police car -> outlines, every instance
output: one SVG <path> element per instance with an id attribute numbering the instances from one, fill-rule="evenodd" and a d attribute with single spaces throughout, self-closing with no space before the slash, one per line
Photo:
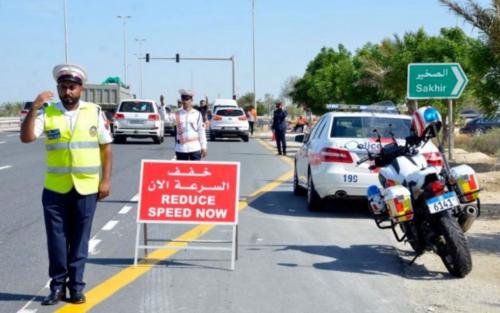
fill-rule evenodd
<path id="1" fill-rule="evenodd" d="M 404 143 L 404 139 L 410 134 L 411 117 L 402 113 L 402 108 L 394 106 L 360 105 L 327 105 L 331 111 L 323 115 L 312 129 L 309 134 L 296 136 L 296 141 L 304 143 L 295 156 L 293 190 L 296 195 L 307 195 L 308 209 L 312 211 L 319 210 L 323 199 L 328 197 L 335 198 L 365 198 L 368 185 L 379 185 L 377 169 L 370 170 L 369 161 L 358 165 L 357 161 L 367 156 L 368 151 L 375 152 L 380 149 L 380 145 L 377 141 L 377 135 L 372 131 L 377 130 L 381 137 L 382 144 L 393 142 L 391 131 L 399 143 Z M 442 168 L 443 162 L 436 146 L 429 142 L 418 151 L 424 155 L 430 165 Z"/>

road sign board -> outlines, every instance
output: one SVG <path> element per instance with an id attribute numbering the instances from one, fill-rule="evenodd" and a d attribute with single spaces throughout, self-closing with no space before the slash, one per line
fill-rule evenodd
<path id="1" fill-rule="evenodd" d="M 468 82 L 468 80 L 459 63 L 412 63 L 408 65 L 407 94 L 407 98 L 412 100 L 425 99 L 455 99 L 459 98 Z"/>
<path id="2" fill-rule="evenodd" d="M 138 223 L 192 223 L 197 224 L 204 223 L 233 225 L 237 224 L 238 200 L 239 163 L 231 162 L 193 162 L 142 160 L 138 216 Z"/>

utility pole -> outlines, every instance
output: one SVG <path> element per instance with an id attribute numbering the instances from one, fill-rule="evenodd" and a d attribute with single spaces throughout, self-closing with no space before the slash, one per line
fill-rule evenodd
<path id="1" fill-rule="evenodd" d="M 141 63 L 139 58 L 139 72 L 140 78 L 139 82 L 140 88 L 140 97 L 143 98 L 143 68 L 142 61 Z M 143 52 L 142 51 L 142 43 L 146 41 L 146 39 L 144 38 L 137 38 L 133 39 L 139 44 L 139 57 L 142 57 Z"/>
<path id="2" fill-rule="evenodd" d="M 257 113 L 256 96 L 256 75 L 255 54 L 255 0 L 252 0 L 252 39 L 253 59 L 253 95 L 254 93 L 253 105 Z"/>
<path id="3" fill-rule="evenodd" d="M 67 16 L 67 5 L 66 0 L 63 0 L 64 12 L 64 28 L 65 46 L 65 63 L 68 64 L 68 35 Z"/>
<path id="4" fill-rule="evenodd" d="M 126 23 L 127 19 L 129 19 L 133 16 L 122 16 L 118 15 L 117 18 L 122 19 L 123 23 L 123 32 L 124 52 L 124 83 L 127 84 L 127 40 Z"/>

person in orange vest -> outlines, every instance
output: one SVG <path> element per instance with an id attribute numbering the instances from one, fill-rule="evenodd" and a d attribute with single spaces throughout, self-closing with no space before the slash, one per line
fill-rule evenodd
<path id="1" fill-rule="evenodd" d="M 181 89 L 179 91 L 181 98 L 182 108 L 176 112 L 176 142 L 175 151 L 177 160 L 192 160 L 197 161 L 207 156 L 207 142 L 204 121 L 201 113 L 193 108 L 193 98 L 194 94 L 192 91 Z"/>
<path id="2" fill-rule="evenodd" d="M 307 122 L 306 118 L 302 115 L 300 115 L 297 120 L 296 124 L 294 128 L 294 132 L 299 132 L 299 128 L 301 133 L 302 132 L 304 131 L 304 127 Z"/>
<path id="3" fill-rule="evenodd" d="M 250 135 L 254 136 L 253 135 L 254 131 L 254 126 L 257 119 L 256 109 L 252 106 L 250 106 L 247 111 L 246 113 L 249 124 Z"/>
<path id="4" fill-rule="evenodd" d="M 53 305 L 64 299 L 76 305 L 86 301 L 83 291 L 85 284 L 83 280 L 85 265 L 88 255 L 88 250 L 92 221 L 98 200 L 108 197 L 110 190 L 111 164 L 111 145 L 112 139 L 102 111 L 96 104 L 81 101 L 80 98 L 87 75 L 84 69 L 75 65 L 63 64 L 54 67 L 53 74 L 56 81 L 60 102 L 50 104 L 42 109 L 54 96 L 51 91 L 44 91 L 37 96 L 30 111 L 21 126 L 20 140 L 24 143 L 33 142 L 44 133 L 47 156 L 47 166 L 42 197 L 49 258 L 50 294 L 42 301 L 41 305 Z M 66 288 L 69 289 L 70 298 L 66 299 Z"/>

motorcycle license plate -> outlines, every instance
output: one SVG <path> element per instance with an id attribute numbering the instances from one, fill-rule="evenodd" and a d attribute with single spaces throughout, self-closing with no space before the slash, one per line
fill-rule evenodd
<path id="1" fill-rule="evenodd" d="M 429 199 L 426 202 L 427 205 L 431 214 L 433 214 L 450 209 L 459 205 L 459 201 L 455 193 L 456 192 L 448 192 L 446 194 Z"/>

